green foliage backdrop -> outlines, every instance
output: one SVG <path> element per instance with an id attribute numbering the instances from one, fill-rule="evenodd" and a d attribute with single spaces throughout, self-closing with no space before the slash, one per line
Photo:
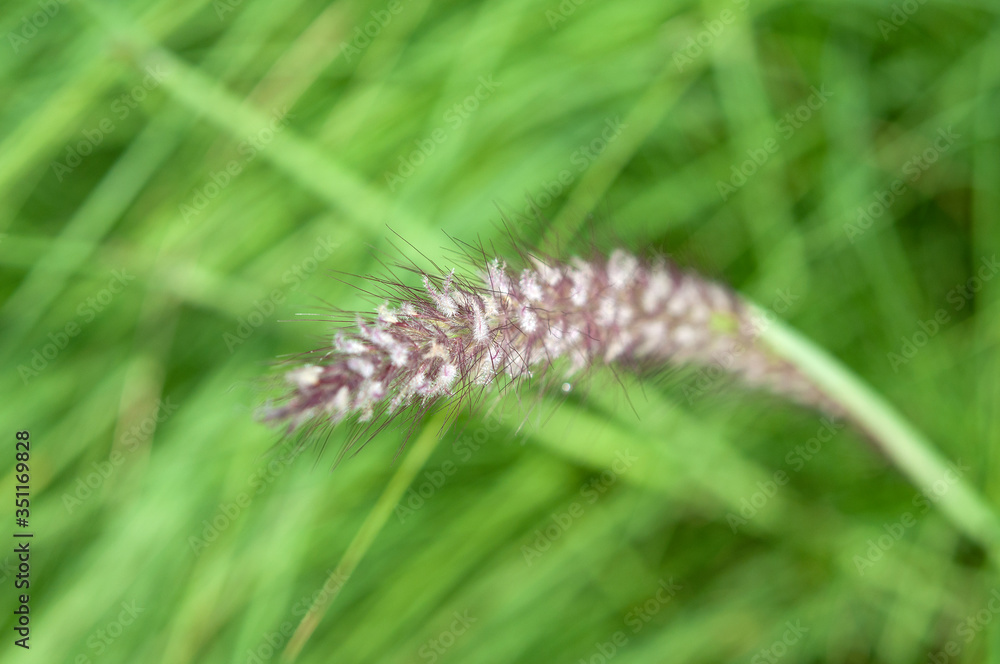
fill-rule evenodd
<path id="1" fill-rule="evenodd" d="M 1000 580 L 980 549 L 961 535 L 861 434 L 769 396 L 742 392 L 707 372 L 623 383 L 599 373 L 564 396 L 525 387 L 439 436 L 440 419 L 423 424 L 397 458 L 403 431 L 385 430 L 359 455 L 327 472 L 345 431 L 333 431 L 324 455 L 278 446 L 280 434 L 254 421 L 255 383 L 274 357 L 309 350 L 330 332 L 322 322 L 283 322 L 336 307 L 368 310 L 373 304 L 330 273 L 371 274 L 398 234 L 440 265 L 450 265 L 450 239 L 503 244 L 502 213 L 526 244 L 661 251 L 730 284 L 792 324 L 859 374 L 933 440 L 958 473 L 1000 509 L 1000 267 L 999 9 L 994 1 L 794 2 L 789 0 L 485 2 L 260 0 L 43 0 L 6 3 L 0 18 L 0 409 L 2 522 L 13 532 L 14 432 L 31 431 L 31 651 L 13 646 L 15 555 L 0 554 L 2 662 L 277 662 L 313 600 L 330 603 L 298 657 L 299 662 L 1000 662 Z"/>

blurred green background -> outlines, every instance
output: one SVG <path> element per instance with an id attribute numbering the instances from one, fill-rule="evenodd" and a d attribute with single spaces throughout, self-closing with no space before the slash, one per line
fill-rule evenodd
<path id="1" fill-rule="evenodd" d="M 282 323 L 335 306 L 367 310 L 373 305 L 329 271 L 370 274 L 395 231 L 440 265 L 452 266 L 449 239 L 502 243 L 501 213 L 527 245 L 661 251 L 728 283 L 788 321 L 861 375 L 935 441 L 961 475 L 1000 508 L 1000 280 L 997 271 L 1000 164 L 1000 9 L 994 1 L 792 2 L 788 0 L 487 2 L 256 0 L 201 2 L 41 0 L 5 4 L 0 22 L 0 360 L 3 516 L 13 533 L 14 431 L 31 431 L 31 651 L 13 647 L 14 553 L 1 555 L 3 662 L 275 662 L 314 599 L 331 603 L 298 657 L 299 662 L 1000 662 L 1000 582 L 981 550 L 966 539 L 859 434 L 767 395 L 742 392 L 707 374 L 618 383 L 600 372 L 565 398 L 528 388 L 438 434 L 439 420 L 424 423 L 397 458 L 403 431 L 385 430 L 358 456 L 327 472 L 346 431 L 333 431 L 324 455 L 279 446 L 281 434 L 254 421 L 258 380 L 276 356 L 310 350 L 330 333 L 324 322 Z"/>

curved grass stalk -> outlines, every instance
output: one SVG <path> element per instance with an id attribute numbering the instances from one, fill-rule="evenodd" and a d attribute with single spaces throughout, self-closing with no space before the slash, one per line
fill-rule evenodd
<path id="1" fill-rule="evenodd" d="M 761 339 L 774 352 L 796 366 L 832 399 L 840 405 L 847 416 L 868 433 L 880 448 L 920 491 L 937 498 L 936 504 L 952 523 L 966 535 L 984 547 L 996 567 L 1000 568 L 1000 519 L 984 497 L 959 474 L 955 483 L 946 478 L 946 473 L 952 472 L 951 466 L 928 439 L 901 416 L 897 410 L 841 363 L 788 326 L 776 321 L 762 332 Z M 934 490 L 934 485 L 943 480 L 950 486 L 943 494 Z"/>
<path id="2" fill-rule="evenodd" d="M 443 420 L 440 416 L 427 423 L 422 433 L 404 455 L 401 464 L 393 475 L 323 587 L 332 586 L 338 590 L 322 596 L 312 605 L 297 627 L 282 654 L 282 662 L 290 663 L 295 661 L 308 640 L 337 596 L 344 583 L 348 580 L 366 555 L 371 545 L 383 528 L 407 489 L 436 448 L 440 438 L 440 427 Z"/>

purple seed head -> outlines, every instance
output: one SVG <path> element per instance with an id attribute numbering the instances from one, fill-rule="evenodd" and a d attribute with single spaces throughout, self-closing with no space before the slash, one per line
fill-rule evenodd
<path id="1" fill-rule="evenodd" d="M 511 269 L 500 259 L 487 260 L 476 269 L 478 283 L 455 275 L 454 270 L 441 277 L 422 274 L 422 289 L 410 288 L 378 279 L 371 281 L 393 287 L 375 315 L 357 315 L 353 328 L 336 333 L 332 347 L 316 354 L 318 359 L 286 372 L 290 390 L 283 403 L 266 411 L 267 419 L 286 421 L 292 430 L 306 422 L 338 423 L 350 417 L 364 423 L 410 410 L 418 417 L 443 400 L 482 392 L 487 386 L 517 384 L 531 377 L 562 379 L 603 364 L 638 370 L 659 369 L 679 365 L 719 365 L 748 384 L 765 387 L 808 405 L 832 410 L 831 402 L 794 368 L 757 342 L 757 329 L 747 307 L 731 290 L 662 259 L 645 260 L 618 249 L 606 257 L 561 261 L 531 256 L 522 269 Z"/>

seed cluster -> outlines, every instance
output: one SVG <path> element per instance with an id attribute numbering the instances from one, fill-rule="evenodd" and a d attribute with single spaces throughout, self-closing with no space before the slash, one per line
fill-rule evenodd
<path id="1" fill-rule="evenodd" d="M 268 417 L 288 421 L 293 428 L 303 421 L 321 418 L 336 423 L 355 415 L 361 423 L 414 406 L 421 413 L 440 400 L 498 382 L 516 382 L 555 369 L 557 359 L 568 376 L 604 363 L 639 369 L 681 365 L 720 365 L 749 384 L 767 387 L 809 405 L 825 407 L 827 399 L 793 367 L 757 343 L 758 329 L 744 305 L 732 291 L 664 260 L 644 260 L 618 249 L 609 256 L 588 260 L 573 258 L 565 263 L 531 257 L 523 270 L 511 270 L 498 258 L 482 266 L 479 285 L 458 279 L 453 271 L 440 279 L 423 274 L 423 289 L 408 289 L 379 307 L 376 317 L 357 316 L 355 328 L 337 333 L 331 349 L 319 360 L 286 373 L 293 390 L 284 404 L 269 410 Z"/>

